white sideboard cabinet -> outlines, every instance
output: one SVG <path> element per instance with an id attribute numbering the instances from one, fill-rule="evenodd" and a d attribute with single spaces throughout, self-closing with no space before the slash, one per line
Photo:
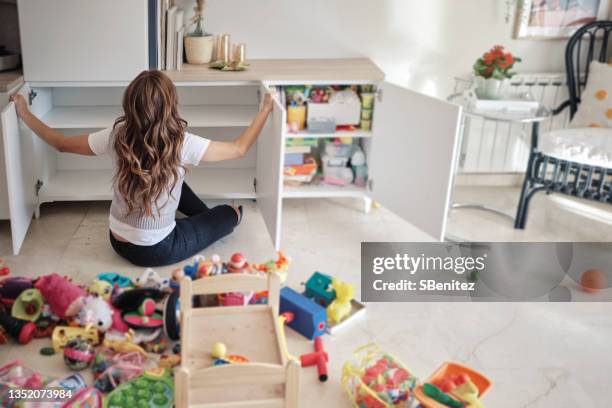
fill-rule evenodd
<path id="1" fill-rule="evenodd" d="M 281 248 L 282 203 L 284 199 L 302 198 L 353 197 L 363 199 L 365 203 L 375 200 L 438 240 L 443 239 L 450 196 L 452 173 L 455 164 L 460 113 L 460 107 L 385 82 L 383 73 L 369 59 L 344 59 L 340 60 L 252 60 L 249 70 L 242 72 L 220 72 L 203 67 L 186 65 L 183 70 L 166 72 L 176 85 L 179 93 L 181 114 L 188 122 L 190 132 L 216 140 L 230 140 L 248 125 L 257 112 L 261 94 L 271 87 L 308 84 L 330 85 L 375 84 L 377 89 L 372 132 L 353 132 L 365 149 L 370 171 L 368 186 L 363 188 L 352 186 L 307 185 L 302 187 L 285 187 L 282 181 L 285 139 L 297 135 L 288 133 L 285 107 L 276 100 L 273 112 L 256 144 L 246 157 L 232 161 L 201 165 L 187 173 L 187 181 L 198 195 L 206 199 L 256 199 L 274 246 Z M 106 200 L 111 199 L 111 165 L 108 158 L 84 157 L 56 152 L 43 143 L 18 121 L 13 103 L 9 103 L 2 111 L 1 117 L 13 244 L 13 252 L 18 253 L 32 219 L 42 203 L 57 201 Z M 41 81 L 26 80 L 29 66 L 25 65 L 26 81 L 19 91 L 30 101 L 32 111 L 50 126 L 70 135 L 86 133 L 110 126 L 121 113 L 121 95 L 128 81 L 61 82 L 48 77 Z M 348 133 L 312 134 L 301 132 L 300 137 L 334 137 Z"/>

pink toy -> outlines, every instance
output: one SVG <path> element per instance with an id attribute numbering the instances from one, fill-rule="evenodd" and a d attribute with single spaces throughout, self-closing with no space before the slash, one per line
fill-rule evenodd
<path id="1" fill-rule="evenodd" d="M 38 279 L 34 286 L 41 292 L 45 300 L 50 306 L 52 312 L 63 319 L 77 315 L 83 307 L 86 294 L 85 290 L 74 284 L 68 279 L 59 275 L 54 273 L 49 275 L 44 276 Z"/>
<path id="2" fill-rule="evenodd" d="M 129 327 L 122 318 L 121 313 L 118 309 L 111 305 L 112 313 L 112 324 L 111 328 L 121 333 L 126 333 L 129 329 Z"/>

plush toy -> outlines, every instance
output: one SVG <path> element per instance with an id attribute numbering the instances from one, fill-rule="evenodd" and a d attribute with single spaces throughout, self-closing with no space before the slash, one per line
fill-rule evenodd
<path id="1" fill-rule="evenodd" d="M 110 301 L 113 290 L 113 286 L 107 281 L 96 279 L 90 285 L 87 290 L 90 295 L 98 296 L 107 301 Z"/>
<path id="2" fill-rule="evenodd" d="M 41 277 L 37 280 L 34 286 L 41 292 L 45 300 L 50 306 L 53 313 L 63 319 L 77 315 L 83 307 L 86 294 L 85 290 L 74 284 L 68 279 L 55 273 Z"/>
<path id="3" fill-rule="evenodd" d="M 328 307 L 327 312 L 329 324 L 337 324 L 350 314 L 351 310 L 351 302 L 354 296 L 354 287 L 350 284 L 342 282 L 334 278 L 332 281 L 332 286 L 336 294 L 336 297 Z"/>
<path id="4" fill-rule="evenodd" d="M 110 305 L 103 299 L 98 297 L 90 296 L 85 299 L 85 304 L 78 315 L 78 323 L 82 326 L 86 326 L 90 324 L 97 328 L 101 332 L 106 332 L 111 326 L 113 322 L 113 311 Z"/>
<path id="5" fill-rule="evenodd" d="M 133 282 L 137 288 L 153 288 L 161 290 L 170 290 L 170 278 L 163 278 L 156 272 L 152 268 L 148 268 Z"/>

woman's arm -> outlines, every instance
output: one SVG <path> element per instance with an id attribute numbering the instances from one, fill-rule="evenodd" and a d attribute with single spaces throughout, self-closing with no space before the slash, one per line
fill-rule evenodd
<path id="1" fill-rule="evenodd" d="M 270 93 L 266 93 L 260 112 L 256 116 L 249 127 L 235 140 L 232 142 L 211 141 L 205 153 L 202 158 L 202 161 L 209 162 L 229 160 L 244 157 L 247 153 L 261 132 L 266 122 L 268 116 L 272 111 L 274 102 Z"/>
<path id="2" fill-rule="evenodd" d="M 47 143 L 59 151 L 91 156 L 95 154 L 89 146 L 87 134 L 67 137 L 64 135 L 49 127 L 29 111 L 26 101 L 21 95 L 11 95 L 10 100 L 15 103 L 17 114 L 33 132 Z"/>

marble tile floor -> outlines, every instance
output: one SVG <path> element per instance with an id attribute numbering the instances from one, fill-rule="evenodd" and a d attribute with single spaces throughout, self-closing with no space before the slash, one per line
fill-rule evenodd
<path id="1" fill-rule="evenodd" d="M 447 303 L 414 303 L 396 304 L 370 303 L 365 315 L 334 335 L 326 337 L 326 347 L 330 353 L 330 380 L 324 384 L 317 382 L 315 368 L 302 369 L 301 382 L 301 407 L 351 407 L 340 385 L 341 368 L 355 347 L 372 341 L 399 357 L 421 378 L 425 378 L 443 362 L 450 360 L 466 364 L 486 374 L 495 384 L 484 401 L 487 406 L 497 408 L 612 407 L 608 373 L 612 370 L 612 305 L 605 303 L 511 303 L 507 304 Z M 429 237 L 381 207 L 368 214 L 361 213 L 361 202 L 322 200 L 286 200 L 283 214 L 283 248 L 292 259 L 288 285 L 297 287 L 316 269 L 359 284 L 360 241 L 423 241 Z M 11 256 L 9 222 L 0 222 L 0 257 L 6 261 L 15 275 L 36 276 L 52 272 L 70 275 L 77 282 L 86 283 L 99 272 L 114 271 L 134 277 L 142 271 L 117 256 L 108 243 L 107 202 L 50 204 L 42 207 L 42 218 L 34 220 L 19 256 Z M 450 218 L 448 232 L 471 240 L 574 241 L 612 241 L 612 227 L 567 212 L 542 194 L 533 200 L 530 220 L 526 231 L 514 231 L 509 221 L 496 215 L 470 210 L 453 211 Z M 254 203 L 247 201 L 244 221 L 235 233 L 204 251 L 206 257 L 216 252 L 226 259 L 232 252 L 241 251 L 251 260 L 265 261 L 274 255 L 264 224 Z M 47 375 L 62 376 L 69 373 L 59 356 L 41 357 L 37 351 L 48 342 L 40 339 L 27 346 L 11 345 L 0 346 L 0 363 L 18 357 Z M 459 187 L 454 195 L 456 200 L 485 202 L 513 212 L 519 190 L 511 188 Z M 310 351 L 312 344 L 288 330 L 289 350 L 297 355 Z M 175 266 L 156 269 L 163 274 L 169 273 Z"/>

